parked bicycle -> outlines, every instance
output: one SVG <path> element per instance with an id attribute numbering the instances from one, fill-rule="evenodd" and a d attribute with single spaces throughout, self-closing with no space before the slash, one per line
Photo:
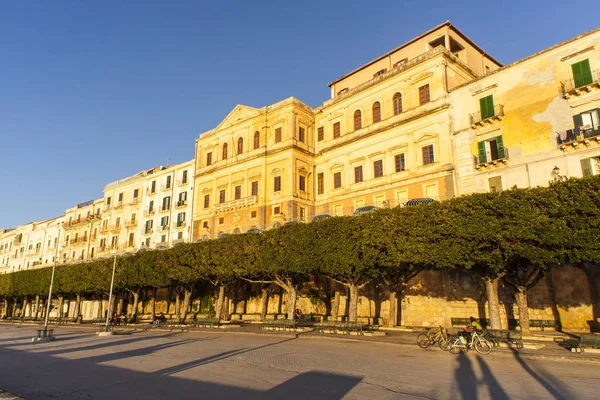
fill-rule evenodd
<path id="1" fill-rule="evenodd" d="M 451 343 L 446 329 L 439 325 L 439 330 L 434 334 L 429 330 L 425 333 L 419 334 L 417 337 L 417 345 L 422 348 L 425 349 L 432 345 L 437 343 L 442 350 L 447 351 L 449 350 Z"/>
<path id="2" fill-rule="evenodd" d="M 474 348 L 480 354 L 484 355 L 489 354 L 492 350 L 493 346 L 491 342 L 484 337 L 484 331 L 473 331 L 470 336 L 470 340 L 465 336 L 464 332 L 459 332 L 458 337 L 451 341 L 449 348 L 450 353 L 454 354 L 458 354 L 462 351 L 466 354 L 470 348 Z"/>

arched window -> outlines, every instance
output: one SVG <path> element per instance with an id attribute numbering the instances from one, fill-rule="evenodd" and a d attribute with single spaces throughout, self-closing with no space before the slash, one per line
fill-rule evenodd
<path id="1" fill-rule="evenodd" d="M 237 145 L 237 154 L 239 155 L 243 153 L 243 138 L 240 137 L 238 140 Z"/>
<path id="2" fill-rule="evenodd" d="M 223 160 L 227 159 L 228 155 L 227 150 L 228 150 L 228 146 L 227 143 L 224 143 L 222 149 L 222 158 Z"/>
<path id="3" fill-rule="evenodd" d="M 354 114 L 354 130 L 356 131 L 361 129 L 362 127 L 362 117 L 361 112 L 360 110 L 356 110 Z"/>
<path id="4" fill-rule="evenodd" d="M 260 134 L 257 130 L 254 135 L 253 149 L 258 149 L 260 145 Z"/>
<path id="5" fill-rule="evenodd" d="M 381 121 L 381 107 L 379 102 L 375 102 L 372 107 L 372 113 L 373 123 L 376 123 Z"/>
<path id="6" fill-rule="evenodd" d="M 398 114 L 402 113 L 402 95 L 398 92 L 394 94 L 393 99 L 394 115 L 398 115 Z"/>

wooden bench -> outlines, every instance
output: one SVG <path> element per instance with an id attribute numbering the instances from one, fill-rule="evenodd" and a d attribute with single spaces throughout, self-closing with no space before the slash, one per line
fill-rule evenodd
<path id="1" fill-rule="evenodd" d="M 215 326 L 218 327 L 220 326 L 220 319 L 218 318 L 203 318 L 201 319 L 196 319 L 194 323 L 193 321 L 195 327 L 207 327 L 214 328 Z"/>
<path id="2" fill-rule="evenodd" d="M 380 327 L 376 326 L 373 326 L 359 322 L 336 322 L 333 321 L 329 322 L 324 322 L 318 325 L 317 333 L 336 333 L 350 334 L 353 332 L 357 332 L 357 335 L 362 335 L 366 332 L 377 330 Z"/>
<path id="3" fill-rule="evenodd" d="M 37 338 L 48 337 L 52 337 L 54 329 L 38 329 L 37 332 Z"/>
<path id="4" fill-rule="evenodd" d="M 558 321 L 554 320 L 530 320 L 530 327 L 535 328 L 540 328 L 543 332 L 545 328 L 548 328 L 559 329 L 559 325 Z"/>
<path id="5" fill-rule="evenodd" d="M 600 334 L 597 334 L 592 333 L 588 334 L 582 334 L 580 337 L 580 341 L 579 346 L 584 352 L 586 348 L 596 349 L 600 348 Z"/>
<path id="6" fill-rule="evenodd" d="M 451 318 L 451 323 L 452 327 L 465 327 L 470 325 L 470 318 Z M 489 319 L 476 319 L 477 323 L 478 321 L 484 329 L 488 326 L 489 326 Z"/>
<path id="7" fill-rule="evenodd" d="M 517 348 L 523 348 L 522 333 L 521 331 L 513 330 L 501 330 L 489 329 L 485 331 L 484 337 L 490 341 L 495 347 L 499 346 L 500 342 L 503 342 L 515 344 Z"/>
<path id="8" fill-rule="evenodd" d="M 263 323 L 260 327 L 261 330 L 268 330 L 287 331 L 296 330 L 297 326 L 297 322 L 293 320 L 283 319 L 279 320 L 275 319 L 277 320 L 272 320 L 267 322 L 263 322 Z"/>

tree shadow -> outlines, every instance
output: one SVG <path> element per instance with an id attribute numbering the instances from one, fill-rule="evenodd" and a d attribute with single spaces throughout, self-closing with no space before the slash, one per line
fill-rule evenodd
<path id="1" fill-rule="evenodd" d="M 513 354 L 516 360 L 526 372 L 536 380 L 549 394 L 553 398 L 557 400 L 565 400 L 575 398 L 567 392 L 566 388 L 561 388 L 557 379 L 545 371 L 535 372 L 521 357 L 521 356 L 517 350 L 513 348 L 509 348 Z"/>
<path id="2" fill-rule="evenodd" d="M 455 370 L 455 382 L 457 383 L 460 396 L 463 400 L 477 400 L 477 380 L 472 367 L 472 364 L 468 357 L 462 352 L 458 356 L 458 366 Z"/>
<path id="3" fill-rule="evenodd" d="M 478 382 L 487 386 L 490 398 L 490 399 L 495 400 L 509 400 L 509 396 L 508 396 L 487 365 L 483 359 L 478 354 L 477 359 L 480 369 L 482 373 L 482 378 Z"/>

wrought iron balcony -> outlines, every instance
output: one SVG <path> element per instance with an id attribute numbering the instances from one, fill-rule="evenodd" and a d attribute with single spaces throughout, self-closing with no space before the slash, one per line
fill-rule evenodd
<path id="1" fill-rule="evenodd" d="M 138 204 L 139 203 L 139 199 L 137 198 L 133 198 L 131 202 L 129 204 L 130 206 L 134 206 Z"/>
<path id="2" fill-rule="evenodd" d="M 186 226 L 186 221 L 178 221 L 176 224 L 176 228 L 182 228 Z"/>
<path id="3" fill-rule="evenodd" d="M 251 206 L 257 203 L 257 196 L 250 196 L 248 197 L 217 204 L 213 205 L 213 212 L 216 213 L 225 212 L 230 210 L 243 208 Z"/>
<path id="4" fill-rule="evenodd" d="M 156 190 L 153 191 L 149 188 L 147 188 L 146 191 L 146 195 L 151 196 L 149 195 L 154 195 L 156 194 Z"/>
<path id="5" fill-rule="evenodd" d="M 491 123 L 502 120 L 504 115 L 504 109 L 502 104 L 495 104 L 494 106 L 493 115 L 482 115 L 481 111 L 474 113 L 470 114 L 471 125 L 474 129 L 477 126 L 482 126 L 487 123 Z"/>
<path id="6" fill-rule="evenodd" d="M 153 234 L 154 230 L 153 232 L 153 229 L 147 229 L 144 231 L 144 235 L 149 235 Z"/>
<path id="7" fill-rule="evenodd" d="M 170 229 L 169 225 L 161 225 L 160 230 L 161 231 L 168 231 Z"/>
<path id="8" fill-rule="evenodd" d="M 161 185 L 161 189 L 163 192 L 168 191 L 170 191 L 172 189 L 172 185 Z"/>
<path id="9" fill-rule="evenodd" d="M 557 135 L 557 142 L 560 148 L 563 149 L 568 145 L 575 147 L 581 143 L 588 145 L 590 140 L 594 140 L 600 143 L 600 128 L 595 129 L 591 127 L 585 130 L 586 126 L 570 129 L 564 132 Z"/>
<path id="10" fill-rule="evenodd" d="M 179 201 L 177 202 L 175 207 L 177 208 L 181 208 L 187 206 L 187 200 L 182 200 L 184 201 Z"/>
<path id="11" fill-rule="evenodd" d="M 124 204 L 124 202 L 122 201 L 120 201 L 116 203 L 114 207 L 115 209 L 119 209 L 123 208 Z"/>
<path id="12" fill-rule="evenodd" d="M 177 182 L 177 186 L 181 187 L 182 186 L 186 185 L 188 182 L 188 180 L 178 180 Z"/>
<path id="13" fill-rule="evenodd" d="M 155 214 L 155 210 L 154 209 L 150 209 L 146 211 L 145 210 L 144 215 L 147 217 L 151 216 Z"/>
<path id="14" fill-rule="evenodd" d="M 170 205 L 165 206 L 161 207 L 159 211 L 162 213 L 163 212 L 168 212 L 170 209 Z"/>
<path id="15" fill-rule="evenodd" d="M 578 82 L 575 81 L 575 79 L 571 79 L 565 80 L 561 82 L 561 87 L 564 98 L 568 98 L 571 96 L 579 96 L 583 92 L 587 92 L 591 91 L 593 87 L 600 87 L 600 69 L 596 69 L 598 70 L 591 71 L 591 76 L 584 78 Z"/>
<path id="16" fill-rule="evenodd" d="M 125 222 L 125 226 L 128 228 L 131 228 L 137 226 L 138 224 L 137 220 L 130 220 Z"/>
<path id="17" fill-rule="evenodd" d="M 504 165 L 508 163 L 509 157 L 509 153 L 507 148 L 503 148 L 502 154 L 498 154 L 494 159 L 494 155 L 488 159 L 483 160 L 477 156 L 475 157 L 476 161 L 476 169 L 480 169 L 486 167 L 491 167 L 499 165 Z"/>

